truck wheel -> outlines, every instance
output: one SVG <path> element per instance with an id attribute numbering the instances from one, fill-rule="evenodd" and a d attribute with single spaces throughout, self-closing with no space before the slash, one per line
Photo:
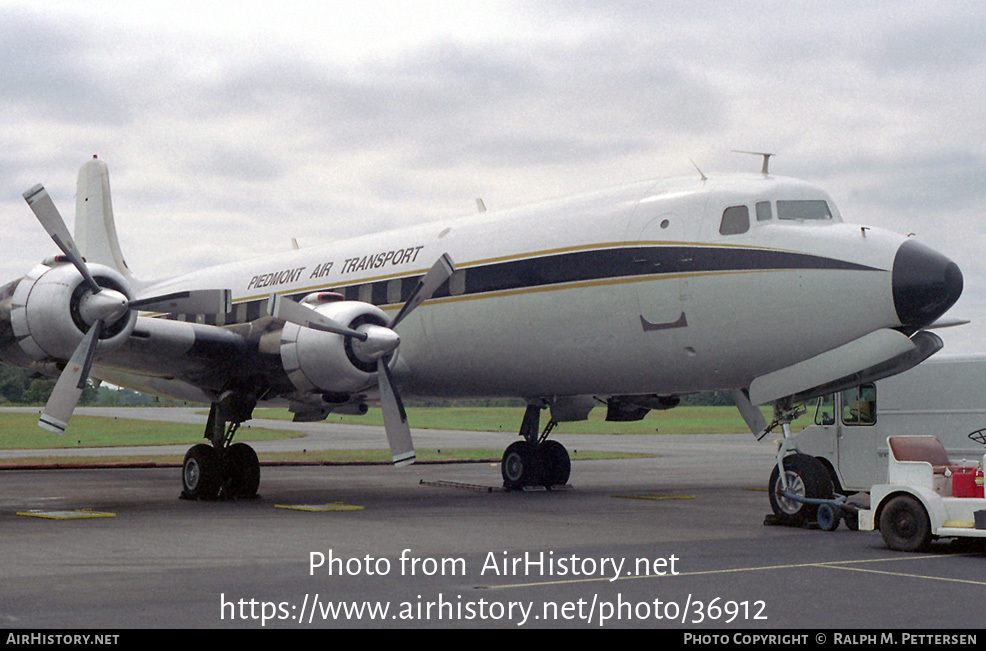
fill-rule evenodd
<path id="1" fill-rule="evenodd" d="M 784 457 L 783 462 L 789 492 L 801 497 L 816 499 L 832 499 L 834 495 L 831 477 L 822 463 L 813 456 L 798 453 Z M 799 526 L 815 518 L 818 507 L 788 498 L 783 495 L 778 468 L 775 464 L 770 476 L 768 488 L 770 505 L 774 514 L 780 523 L 789 526 Z"/>
<path id="2" fill-rule="evenodd" d="M 929 544 L 931 537 L 931 528 L 927 512 L 924 507 L 917 499 L 910 495 L 898 495 L 890 500 L 883 509 L 880 518 L 879 527 L 885 542 L 889 548 L 898 551 L 914 552 L 922 550 Z"/>
<path id="3" fill-rule="evenodd" d="M 819 528 L 825 531 L 833 531 L 837 529 L 839 525 L 841 514 L 841 510 L 827 503 L 823 503 L 817 507 L 816 517 Z"/>

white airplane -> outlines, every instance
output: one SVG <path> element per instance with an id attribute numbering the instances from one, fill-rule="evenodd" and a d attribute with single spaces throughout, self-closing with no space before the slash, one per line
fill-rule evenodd
<path id="1" fill-rule="evenodd" d="M 518 441 L 506 448 L 501 465 L 506 486 L 566 483 L 570 470 L 568 452 L 548 435 L 555 423 L 585 419 L 595 405 L 606 404 L 608 420 L 641 419 L 649 410 L 673 408 L 685 393 L 729 389 L 754 434 L 768 430 L 758 405 L 772 404 L 786 434 L 792 403 L 907 370 L 941 348 L 941 339 L 926 331 L 962 293 L 962 275 L 955 263 L 910 237 L 844 222 L 829 194 L 812 184 L 769 174 L 766 155 L 761 173 L 648 181 L 514 209 L 476 214 L 215 267 L 152 283 L 134 278 L 117 242 L 106 164 L 94 157 L 79 172 L 74 239 L 44 188 L 36 185 L 23 196 L 62 252 L 4 287 L 0 296 L 0 360 L 60 377 L 38 424 L 54 431 L 64 430 L 89 376 L 138 391 L 212 404 L 203 443 L 190 448 L 183 465 L 183 492 L 191 498 L 256 494 L 260 473 L 255 452 L 232 438 L 259 402 L 287 404 L 297 420 L 319 420 L 335 412 L 364 413 L 368 401 L 380 400 L 394 463 L 413 463 L 414 451 L 401 397 L 522 397 L 528 404 Z M 814 495 L 823 467 L 793 462 L 777 487 Z M 542 432 L 539 412 L 550 408 L 550 422 Z"/>

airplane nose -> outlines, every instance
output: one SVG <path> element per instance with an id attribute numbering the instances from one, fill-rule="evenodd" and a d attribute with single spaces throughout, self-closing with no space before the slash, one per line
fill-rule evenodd
<path id="1" fill-rule="evenodd" d="M 895 258 L 892 274 L 892 288 L 895 307 L 900 323 L 905 326 L 923 327 L 931 324 L 949 309 L 958 300 L 963 288 L 963 276 L 958 266 L 942 254 L 914 240 L 907 240 L 899 248 Z"/>

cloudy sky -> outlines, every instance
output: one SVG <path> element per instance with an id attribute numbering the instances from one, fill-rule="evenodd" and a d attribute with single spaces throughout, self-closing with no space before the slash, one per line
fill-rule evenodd
<path id="1" fill-rule="evenodd" d="M 109 165 L 118 230 L 128 262 L 139 277 L 154 278 L 290 248 L 291 236 L 307 245 L 405 224 L 471 213 L 480 195 L 491 209 L 647 178 L 693 173 L 690 157 L 707 173 L 758 170 L 759 161 L 731 153 L 734 148 L 773 151 L 772 172 L 813 180 L 830 190 L 848 220 L 915 234 L 959 263 L 966 277 L 966 293 L 950 314 L 973 319 L 974 324 L 941 332 L 950 352 L 986 351 L 986 11 L 981 2 L 725 2 L 579 1 L 455 2 L 385 0 L 297 2 L 11 2 L 0 0 L 0 281 L 15 279 L 54 250 L 20 195 L 42 181 L 71 225 L 77 168 L 95 153 Z"/>

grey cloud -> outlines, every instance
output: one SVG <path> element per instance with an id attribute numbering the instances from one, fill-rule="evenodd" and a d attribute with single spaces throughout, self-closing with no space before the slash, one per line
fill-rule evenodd
<path id="1" fill-rule="evenodd" d="M 973 69 L 980 70 L 986 58 L 986 17 L 979 3 L 971 3 L 972 11 L 963 11 L 960 5 L 955 9 L 964 15 L 943 15 L 930 10 L 916 23 L 889 30 L 880 35 L 870 49 L 869 60 L 880 72 L 916 71 L 926 75 L 938 76 Z"/>
<path id="2" fill-rule="evenodd" d="M 669 133 L 696 132 L 721 124 L 724 112 L 721 99 L 705 83 L 670 63 L 655 63 L 619 41 L 608 38 L 571 47 L 535 46 L 520 53 L 442 44 L 396 62 L 366 66 L 355 75 L 300 61 L 280 61 L 268 68 L 243 67 L 230 75 L 205 101 L 237 113 L 258 114 L 273 109 L 315 147 L 328 151 L 380 149 L 405 153 L 414 164 L 446 168 L 453 162 L 498 165 L 552 163 L 639 149 L 647 139 L 654 140 Z M 644 140 L 634 142 L 640 126 L 644 126 Z"/>
<path id="3" fill-rule="evenodd" d="M 140 80 L 121 78 L 96 68 L 93 58 L 111 48 L 111 44 L 118 42 L 117 35 L 108 32 L 95 41 L 82 24 L 41 17 L 14 10 L 5 10 L 0 15 L 0 87 L 4 89 L 3 103 L 28 108 L 34 118 L 46 117 L 78 124 L 120 124 L 133 120 L 135 115 L 132 94 Z"/>

